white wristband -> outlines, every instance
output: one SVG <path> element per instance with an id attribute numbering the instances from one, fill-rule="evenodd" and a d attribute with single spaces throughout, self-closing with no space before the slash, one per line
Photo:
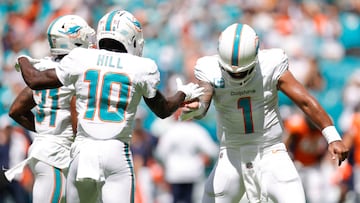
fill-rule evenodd
<path id="1" fill-rule="evenodd" d="M 322 135 L 324 136 L 328 143 L 329 145 L 332 142 L 336 141 L 341 140 L 341 138 L 338 132 L 335 127 L 336 126 L 329 126 L 325 127 L 322 131 Z"/>

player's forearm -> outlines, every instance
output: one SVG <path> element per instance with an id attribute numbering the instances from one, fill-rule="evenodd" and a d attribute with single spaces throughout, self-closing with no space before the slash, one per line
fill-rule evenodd
<path id="1" fill-rule="evenodd" d="M 34 79 L 38 78 L 39 77 L 38 74 L 39 71 L 35 69 L 28 59 L 25 57 L 21 57 L 17 59 L 20 66 L 21 72 L 21 73 L 26 84 L 32 89 L 34 89 Z"/>
<path id="2" fill-rule="evenodd" d="M 303 111 L 320 130 L 321 130 L 329 126 L 333 125 L 333 123 L 331 119 L 324 109 L 323 108 L 314 98 L 310 99 L 302 105 L 300 107 Z"/>
<path id="3" fill-rule="evenodd" d="M 213 87 L 210 83 L 202 81 L 198 81 L 199 85 L 204 88 L 204 93 L 203 95 L 199 97 L 200 102 L 199 103 L 199 108 L 198 106 L 199 113 L 198 115 L 193 118 L 195 119 L 201 119 L 206 115 L 209 108 L 211 104 L 212 98 L 214 92 L 214 88 Z"/>
<path id="4" fill-rule="evenodd" d="M 179 91 L 174 95 L 170 97 L 167 97 L 166 102 L 166 111 L 167 117 L 173 114 L 181 105 L 184 102 L 185 98 L 185 94 L 183 92 Z"/>
<path id="5" fill-rule="evenodd" d="M 25 128 L 32 131 L 35 131 L 34 115 L 31 110 L 32 110 L 32 108 L 36 106 L 36 104 L 33 98 L 33 94 L 31 89 L 29 87 L 25 87 L 18 95 L 15 99 L 10 108 L 8 113 L 10 117 Z"/>
<path id="6" fill-rule="evenodd" d="M 19 124 L 26 129 L 31 131 L 35 132 L 35 128 L 34 117 L 33 113 L 30 111 L 22 115 L 14 114 L 9 114 L 9 116 L 13 119 Z"/>
<path id="7" fill-rule="evenodd" d="M 145 103 L 146 103 L 151 110 L 160 118 L 165 118 L 170 116 L 171 115 L 178 109 L 185 98 L 185 94 L 184 93 L 180 91 L 178 92 L 173 96 L 165 98 L 162 94 L 158 91 L 155 97 L 150 99 L 146 98 L 144 98 Z"/>
<path id="8" fill-rule="evenodd" d="M 327 141 L 329 144 L 335 141 L 337 141 L 341 140 L 341 137 L 334 125 L 333 122 L 330 117 L 320 104 L 311 96 L 308 97 L 308 98 L 304 100 L 304 104 L 299 107 L 305 112 L 305 113 L 321 131 L 324 137 Z"/>
<path id="9" fill-rule="evenodd" d="M 36 90 L 48 89 L 61 87 L 63 85 L 62 84 L 58 79 L 56 74 L 55 69 L 47 69 L 49 70 L 40 71 L 34 68 L 34 67 L 26 57 L 20 57 L 18 60 L 19 66 L 20 64 L 21 72 L 22 76 L 25 82 L 31 89 Z"/>
<path id="10" fill-rule="evenodd" d="M 193 118 L 197 120 L 199 120 L 206 116 L 208 109 L 210 105 L 210 102 L 206 102 L 203 101 L 199 102 L 199 106 L 197 110 L 195 111 L 198 113 L 194 114 L 194 117 Z"/>

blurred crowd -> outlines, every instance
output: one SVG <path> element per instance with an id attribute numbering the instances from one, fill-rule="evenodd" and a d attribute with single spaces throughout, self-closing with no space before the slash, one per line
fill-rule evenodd
<path id="1" fill-rule="evenodd" d="M 332 117 L 337 127 L 354 151 L 348 161 L 338 168 L 329 159 L 324 141 L 317 131 L 283 94 L 279 94 L 281 111 L 288 134 L 285 140 L 302 176 L 309 203 L 359 202 L 360 188 L 360 178 L 355 175 L 360 163 L 360 141 L 360 120 L 358 116 L 360 109 L 360 0 L 142 0 L 124 0 L 120 1 L 110 0 L 2 0 L 0 4 L 0 113 L 4 121 L 0 121 L 0 163 L 7 169 L 26 156 L 26 151 L 31 139 L 31 133 L 25 131 L 6 116 L 10 105 L 25 85 L 20 73 L 15 71 L 14 66 L 17 57 L 23 53 L 37 59 L 50 55 L 46 32 L 49 22 L 60 15 L 69 14 L 76 14 L 86 19 L 92 27 L 96 29 L 99 18 L 110 9 L 122 8 L 132 12 L 142 24 L 145 38 L 144 56 L 154 59 L 160 68 L 161 78 L 160 89 L 164 92 L 173 92 L 173 75 L 180 75 L 187 81 L 194 81 L 193 70 L 196 59 L 201 56 L 215 54 L 219 33 L 227 26 L 235 22 L 250 24 L 258 33 L 262 43 L 261 48 L 279 47 L 285 50 L 289 57 L 290 69 L 318 100 Z M 133 149 L 135 168 L 141 180 L 141 191 L 137 191 L 137 203 L 170 203 L 173 196 L 164 161 L 156 155 L 157 147 L 166 131 L 164 124 L 156 127 L 155 116 L 145 108 L 139 111 L 139 122 L 134 129 Z M 216 158 L 205 151 L 200 153 L 204 172 L 195 184 L 193 196 L 201 195 L 201 184 Z M 194 122 L 205 129 L 212 141 L 216 143 L 214 115 L 211 110 L 204 120 Z M 25 194 L 24 201 L 16 200 L 16 202 L 29 202 L 28 194 L 31 189 L 31 173 L 17 179 L 20 192 Z M 4 197 L 4 191 L 0 190 L 0 196 Z M 0 203 L 12 200 L 0 199 Z M 197 203 L 198 197 L 193 198 Z"/>

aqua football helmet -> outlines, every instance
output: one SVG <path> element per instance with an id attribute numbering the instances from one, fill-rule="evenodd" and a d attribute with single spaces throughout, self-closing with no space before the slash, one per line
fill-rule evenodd
<path id="1" fill-rule="evenodd" d="M 101 48 L 99 45 L 103 39 L 112 39 L 120 43 L 124 46 L 128 53 L 139 56 L 142 56 L 144 43 L 142 28 L 140 22 L 130 13 L 124 10 L 116 10 L 108 13 L 103 16 L 100 20 L 98 24 L 97 31 L 97 37 L 98 47 Z"/>
<path id="2" fill-rule="evenodd" d="M 52 55 L 64 55 L 69 53 L 73 49 L 77 47 L 81 47 L 88 48 L 95 45 L 95 30 L 91 28 L 83 18 L 79 16 L 75 15 L 65 15 L 54 19 L 49 26 L 47 31 L 48 39 L 50 47 L 50 51 Z"/>
<path id="3" fill-rule="evenodd" d="M 240 83 L 238 84 L 242 85 L 246 84 L 255 74 L 255 66 L 257 62 L 257 55 L 259 48 L 259 44 L 258 37 L 256 33 L 251 27 L 246 24 L 235 23 L 227 27 L 220 35 L 218 43 L 218 47 L 219 63 L 222 69 L 224 78 L 233 82 Z"/>

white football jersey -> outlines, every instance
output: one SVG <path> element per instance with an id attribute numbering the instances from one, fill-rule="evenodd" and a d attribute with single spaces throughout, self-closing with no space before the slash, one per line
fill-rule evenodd
<path id="1" fill-rule="evenodd" d="M 202 81 L 209 82 L 214 88 L 213 101 L 216 109 L 217 121 L 217 136 L 222 146 L 231 147 L 236 147 L 246 144 L 253 144 L 261 146 L 267 146 L 282 141 L 283 128 L 278 107 L 278 94 L 277 83 L 279 78 L 288 68 L 288 59 L 285 53 L 280 49 L 269 49 L 267 50 L 260 50 L 258 54 L 258 63 L 255 68 L 255 75 L 246 85 L 242 86 L 227 81 L 222 75 L 221 67 L 219 66 L 218 55 L 206 56 L 199 59 L 195 67 L 195 74 L 196 78 Z"/>
<path id="2" fill-rule="evenodd" d="M 33 143 L 30 148 L 30 155 L 53 166 L 60 168 L 65 168 L 68 166 L 70 159 L 70 147 L 74 139 L 74 134 L 72 129 L 71 120 L 70 102 L 75 93 L 73 86 L 64 86 L 60 88 L 37 90 L 33 90 L 33 97 L 36 105 L 34 113 L 35 115 L 35 126 L 36 132 Z M 36 69 L 43 70 L 56 67 L 59 63 L 54 61 L 49 57 L 42 59 L 39 61 L 41 62 L 34 65 Z"/>
<path id="3" fill-rule="evenodd" d="M 124 53 L 117 53 L 104 50 L 92 49 L 76 48 L 63 58 L 59 66 L 56 70 L 59 80 L 65 85 L 74 84 L 76 90 L 78 118 L 78 136 L 90 137 L 103 140 L 110 139 L 119 139 L 124 142 L 130 141 L 134 118 L 138 105 L 142 97 L 153 98 L 156 94 L 157 87 L 160 81 L 160 75 L 157 66 L 153 60 Z"/>

